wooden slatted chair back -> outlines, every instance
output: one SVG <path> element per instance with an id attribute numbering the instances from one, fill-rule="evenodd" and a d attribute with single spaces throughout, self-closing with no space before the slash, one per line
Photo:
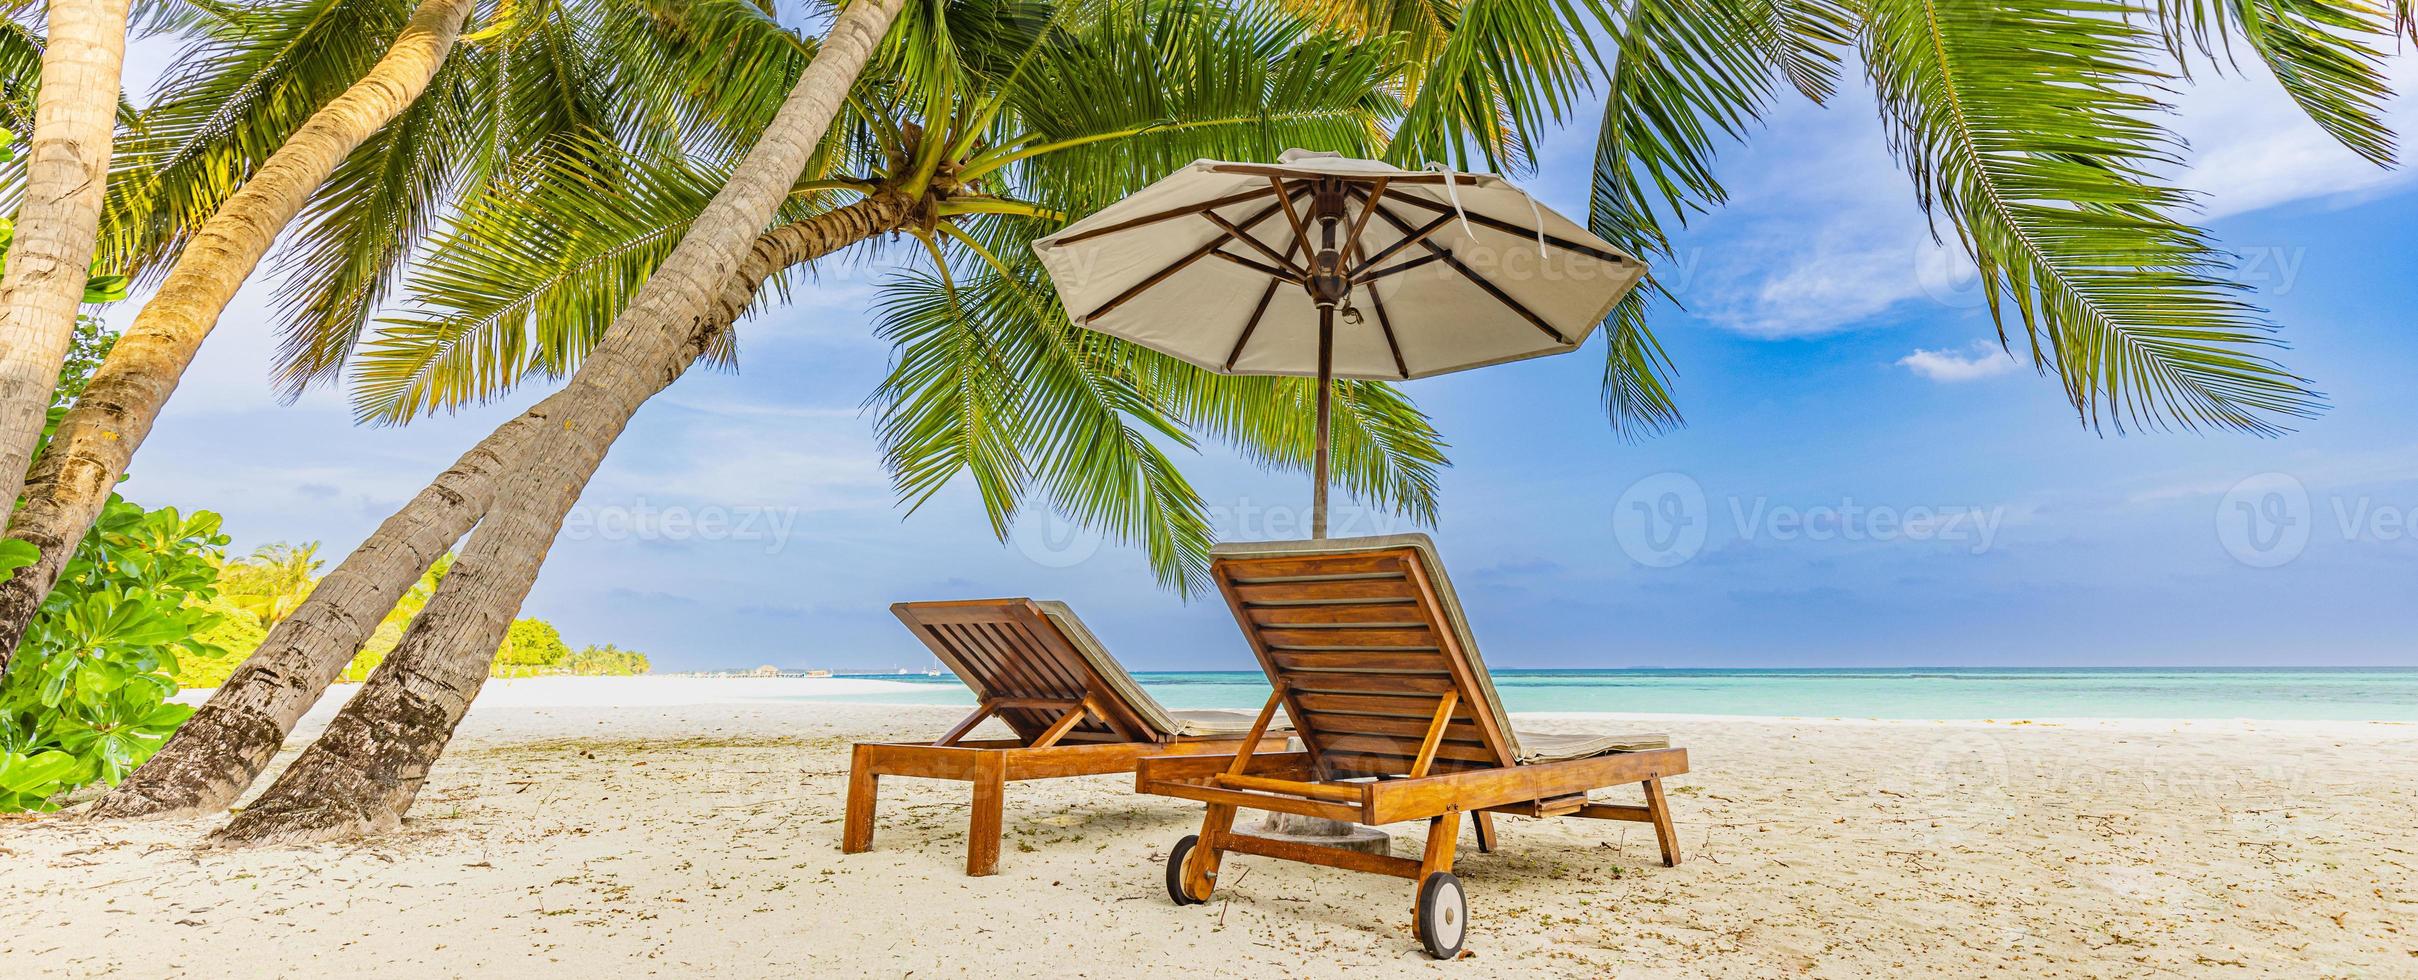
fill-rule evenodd
<path id="1" fill-rule="evenodd" d="M 1417 550 L 1408 546 L 1378 550 L 1340 549 L 1331 554 L 1219 555 L 1211 571 L 1269 678 L 1283 688 L 1283 703 L 1297 734 L 1327 779 L 1412 775 L 1435 719 L 1451 695 L 1450 719 L 1434 749 L 1427 775 L 1512 766 L 1518 751 L 1489 702 L 1493 685 L 1479 681 L 1483 665 L 1463 646 Z"/>
<path id="2" fill-rule="evenodd" d="M 1106 717 L 1087 717 L 1060 737 L 1059 742 L 1115 742 L 1160 740 L 1128 703 L 1101 677 L 1058 626 L 1029 598 L 894 603 L 891 611 L 985 704 L 997 705 L 992 712 L 1027 743 L 1040 737 L 1067 713 L 1066 705 L 1090 698 Z"/>

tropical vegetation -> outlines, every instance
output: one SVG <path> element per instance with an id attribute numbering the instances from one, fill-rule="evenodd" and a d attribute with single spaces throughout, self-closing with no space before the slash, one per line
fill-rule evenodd
<path id="1" fill-rule="evenodd" d="M 875 310 L 896 362 L 869 405 L 903 505 L 921 507 L 954 480 L 972 484 L 996 533 L 1042 506 L 1140 547 L 1170 589 L 1198 588 L 1210 528 L 1176 460 L 1213 441 L 1274 469 L 1306 464 L 1308 382 L 1221 377 L 1070 327 L 1024 245 L 1196 157 L 1269 158 L 1288 146 L 1528 172 L 1541 139 L 1603 102 L 1588 218 L 1598 234 L 1642 256 L 1670 255 L 1685 220 L 1723 202 L 1715 158 L 1790 93 L 1825 102 L 1860 69 L 1923 211 L 1973 259 L 2010 350 L 2020 342 L 2089 428 L 2210 428 L 2273 435 L 2323 408 L 2311 385 L 2271 359 L 2278 337 L 2167 173 L 2183 153 L 2163 116 L 2187 77 L 2253 58 L 2324 131 L 2378 164 L 2394 160 L 2384 56 L 2399 30 L 2418 42 L 2409 6 L 2335 0 L 2253 5 L 2192 0 L 1442 0 L 852 0 L 817 40 L 794 28 L 798 11 L 751 0 L 584 0 L 536 6 L 467 0 L 301 0 L 192 6 L 163 0 L 156 21 L 193 39 L 160 103 L 132 108 L 104 203 L 59 160 L 31 161 L 20 180 L 20 249 L 45 265 L 0 283 L 0 342 L 31 336 L 0 369 L 0 436 L 13 440 L 35 415 L 10 381 L 73 335 L 57 253 L 100 257 L 159 286 L 35 464 L 1 552 L 15 565 L 0 589 L 0 653 L 37 650 L 37 621 L 70 583 L 89 528 L 109 524 L 109 493 L 228 301 L 291 224 L 278 378 L 290 391 L 347 372 L 362 421 L 391 424 L 495 398 L 530 380 L 564 385 L 470 449 L 322 576 L 292 553 L 233 564 L 288 584 L 260 595 L 196 596 L 198 636 L 258 638 L 249 656 L 163 750 L 95 808 L 103 816 L 221 809 L 259 774 L 301 713 L 379 637 L 394 638 L 335 724 L 224 836 L 230 842 L 313 838 L 393 826 L 490 669 L 551 669 L 585 654 L 512 620 L 569 505 L 634 412 L 694 362 L 735 363 L 734 320 L 780 302 L 817 263 L 880 256 L 896 265 Z M 1339 482 L 1372 504 L 1430 518 L 1444 441 L 1408 398 L 1381 383 L 1339 385 Z M 1642 436 L 1680 424 L 1669 364 L 1651 329 L 1659 284 L 1634 294 L 1608 317 L 1603 400 L 1617 430 Z M 36 137 L 107 146 L 113 133 L 83 77 L 38 87 Z M 40 65 L 116 66 L 125 24 L 60 22 Z"/>

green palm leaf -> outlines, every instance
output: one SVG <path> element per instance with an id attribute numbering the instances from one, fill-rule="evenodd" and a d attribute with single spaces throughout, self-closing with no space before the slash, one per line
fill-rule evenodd
<path id="1" fill-rule="evenodd" d="M 1673 255 L 1666 220 L 1684 222 L 1690 214 L 1719 206 L 1727 196 L 1713 169 L 1718 143 L 1739 139 L 1769 109 L 1777 77 L 1784 73 L 1801 89 L 1824 97 L 1831 91 L 1845 15 L 1830 7 L 1781 1 L 1736 6 L 1716 0 L 1639 0 L 1628 7 L 1618 33 L 1590 195 L 1590 229 L 1608 241 L 1641 256 L 1669 257 Z M 1623 437 L 1641 437 L 1673 429 L 1683 422 L 1670 388 L 1670 366 L 1647 321 L 1651 300 L 1669 296 L 1650 271 L 1648 280 L 1619 304 L 1606 324 L 1607 354 L 1602 391 L 1607 414 Z"/>
<path id="2" fill-rule="evenodd" d="M 723 172 L 671 160 L 646 161 L 623 158 L 612 147 L 593 147 L 548 162 L 544 176 L 520 191 L 483 200 L 435 241 L 433 251 L 408 279 L 409 307 L 384 319 L 378 335 L 364 345 L 354 361 L 352 392 L 357 419 L 396 425 L 429 411 L 450 410 L 499 397 L 525 378 L 566 376 L 601 337 L 630 297 L 671 250 L 719 186 Z M 780 221 L 796 220 L 814 208 L 819 197 L 805 193 L 782 211 Z M 713 363 L 727 363 L 732 349 L 728 333 L 707 356 Z"/>
<path id="3" fill-rule="evenodd" d="M 1388 40 L 1402 47 L 1391 86 L 1407 106 L 1385 157 L 1389 161 L 1414 168 L 1435 160 L 1472 170 L 1472 152 L 1484 168 L 1520 174 L 1534 169 L 1536 144 L 1548 127 L 1571 116 L 1597 57 L 1590 32 L 1608 24 L 1604 3 L 1590 0 L 1274 0 L 1277 5 L 1319 25 L 1362 41 Z"/>
<path id="4" fill-rule="evenodd" d="M 2244 299 L 2227 261 L 2201 230 L 2172 217 L 2190 204 L 2187 193 L 2155 184 L 2147 171 L 2176 162 L 2179 143 L 2152 118 L 2167 109 L 2142 83 L 2158 81 L 2159 37 L 2125 18 L 2126 5 L 2075 0 L 1982 3 L 1965 0 L 1881 0 L 1873 4 L 1863 51 L 1891 138 L 1927 212 L 1946 216 L 1977 265 L 1995 317 L 2010 301 L 2029 336 L 2036 364 L 2057 373 L 2085 425 L 2217 427 L 2271 435 L 2321 409 L 2319 397 L 2261 352 L 2275 345 L 2271 326 Z"/>
<path id="5" fill-rule="evenodd" d="M 2385 70 L 2385 53 L 2378 45 L 2411 25 L 2407 0 L 2399 0 L 2391 7 L 2365 0 L 2159 0 L 2158 7 L 2169 51 L 2178 62 L 2187 62 L 2190 47 L 2214 59 L 2238 36 L 2263 60 L 2283 89 L 2315 123 L 2346 146 L 2372 162 L 2390 165 L 2395 159 L 2395 135 L 2384 119 L 2385 102 L 2393 95 Z"/>
<path id="6" fill-rule="evenodd" d="M 399 0 L 292 0 L 249 5 L 225 19 L 213 20 L 173 61 L 158 86 L 164 97 L 143 112 L 143 129 L 115 152 L 100 257 L 105 266 L 147 276 L 160 275 L 189 237 L 313 112 L 359 78 L 381 56 L 408 17 L 412 4 Z"/>

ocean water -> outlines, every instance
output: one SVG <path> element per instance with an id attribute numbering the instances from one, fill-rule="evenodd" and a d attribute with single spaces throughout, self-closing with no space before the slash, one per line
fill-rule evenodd
<path id="1" fill-rule="evenodd" d="M 2099 669 L 1903 668 L 1899 669 L 1710 669 L 1494 670 L 1494 679 L 1510 712 L 1597 712 L 1905 719 L 2117 718 L 2418 721 L 2418 668 L 2266 669 L 2103 668 Z M 1270 690 L 1259 672 L 1227 672 L 1138 672 L 1136 676 L 1152 695 L 1171 708 L 1259 708 Z M 866 703 L 972 705 L 973 697 L 950 675 L 853 675 L 916 684 L 917 690 L 805 699 Z"/>

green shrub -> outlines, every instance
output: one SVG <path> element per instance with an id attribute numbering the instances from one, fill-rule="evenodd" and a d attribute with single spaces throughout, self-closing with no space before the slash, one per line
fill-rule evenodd
<path id="1" fill-rule="evenodd" d="M 518 619 L 513 621 L 494 661 L 493 676 L 526 676 L 549 673 L 559 673 L 572 652 L 562 639 L 558 629 L 548 622 L 534 619 Z"/>
<path id="2" fill-rule="evenodd" d="M 0 681 L 0 810 L 48 809 L 61 792 L 97 782 L 113 785 L 150 756 L 194 709 L 166 700 L 178 690 L 174 677 L 185 661 L 222 659 L 227 653 L 204 639 L 223 617 L 212 609 L 218 560 L 227 542 L 217 515 L 203 511 L 186 518 L 173 508 L 149 510 L 113 496 L 97 524 L 71 558 Z M 12 570 L 34 560 L 31 545 L 0 541 L 0 568 Z"/>

